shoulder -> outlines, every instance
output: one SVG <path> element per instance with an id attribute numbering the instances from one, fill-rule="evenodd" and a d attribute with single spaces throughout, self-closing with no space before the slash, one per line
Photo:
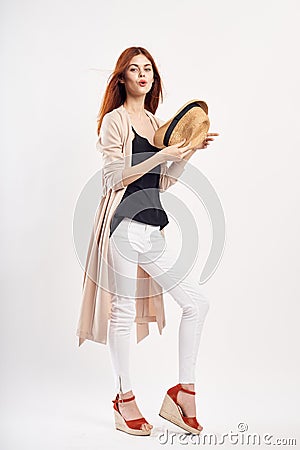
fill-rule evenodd
<path id="1" fill-rule="evenodd" d="M 107 112 L 103 117 L 103 122 L 105 119 L 105 122 L 114 122 L 116 123 L 121 122 L 122 115 L 121 112 L 120 108 L 116 108 L 111 111 Z"/>
<path id="2" fill-rule="evenodd" d="M 122 112 L 122 110 L 118 107 L 106 113 L 103 117 L 101 127 L 100 129 L 105 130 L 109 130 L 117 132 L 122 135 L 123 135 L 124 123 L 124 118 Z"/>

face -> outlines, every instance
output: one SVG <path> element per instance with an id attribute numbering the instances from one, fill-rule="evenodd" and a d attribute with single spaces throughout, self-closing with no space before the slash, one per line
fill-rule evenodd
<path id="1" fill-rule="evenodd" d="M 127 68 L 125 72 L 125 86 L 127 94 L 134 96 L 146 95 L 150 90 L 154 81 L 154 74 L 151 62 L 147 59 L 145 55 L 141 54 L 135 56 L 131 59 Z M 142 80 L 146 83 L 141 84 Z"/>

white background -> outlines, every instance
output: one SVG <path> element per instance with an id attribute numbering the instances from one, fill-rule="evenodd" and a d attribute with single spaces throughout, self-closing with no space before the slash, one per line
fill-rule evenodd
<path id="1" fill-rule="evenodd" d="M 112 403 L 115 394 L 108 347 L 87 340 L 79 349 L 76 331 L 80 304 L 83 272 L 74 249 L 72 230 L 73 215 L 78 197 L 84 186 L 100 167 L 100 155 L 96 150 L 96 119 L 107 80 L 121 52 L 129 46 L 143 46 L 153 55 L 163 80 L 165 102 L 157 109 L 157 115 L 166 120 L 188 99 L 199 98 L 209 103 L 210 131 L 221 133 L 209 147 L 193 157 L 193 162 L 208 178 L 218 193 L 226 218 L 226 248 L 218 269 L 205 286 L 211 303 L 200 346 L 197 370 L 197 415 L 206 432 L 216 434 L 236 432 L 239 421 L 248 423 L 248 433 L 272 434 L 276 438 L 298 438 L 299 420 L 299 225 L 299 3 L 295 1 L 155 1 L 148 2 L 118 1 L 10 1 L 1 3 L 1 169 L 2 199 L 1 368 L 1 450 L 58 450 L 153 446 L 162 447 L 156 436 L 163 430 L 179 431 L 157 415 L 166 390 L 177 382 L 177 333 L 181 312 L 170 296 L 166 296 L 166 326 L 161 337 L 155 324 L 150 324 L 150 336 L 132 348 L 132 377 L 139 408 L 155 428 L 150 438 L 131 437 L 114 429 Z M 210 227 L 199 224 L 207 231 L 203 234 L 204 249 L 209 249 Z M 180 192 L 180 186 L 173 186 L 173 193 Z M 178 442 L 171 447 L 183 447 Z"/>

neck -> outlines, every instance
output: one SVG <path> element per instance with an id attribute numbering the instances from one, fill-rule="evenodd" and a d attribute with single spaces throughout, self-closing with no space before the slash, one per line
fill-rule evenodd
<path id="1" fill-rule="evenodd" d="M 142 97 L 134 98 L 127 98 L 123 104 L 124 107 L 130 115 L 133 115 L 139 117 L 143 116 L 145 114 L 144 107 L 144 102 L 145 98 L 143 95 Z"/>

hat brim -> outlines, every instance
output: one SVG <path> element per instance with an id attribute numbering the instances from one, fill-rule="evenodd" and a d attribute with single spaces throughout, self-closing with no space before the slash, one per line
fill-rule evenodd
<path id="1" fill-rule="evenodd" d="M 185 103 L 175 114 L 175 115 L 164 124 L 156 130 L 154 137 L 154 145 L 160 148 L 162 148 L 179 143 L 184 139 L 186 139 L 185 144 L 191 142 L 191 148 L 201 145 L 205 138 L 210 125 L 209 119 L 207 115 L 208 109 L 206 102 L 198 99 L 193 99 Z M 200 106 L 200 108 L 194 108 L 194 106 Z"/>

